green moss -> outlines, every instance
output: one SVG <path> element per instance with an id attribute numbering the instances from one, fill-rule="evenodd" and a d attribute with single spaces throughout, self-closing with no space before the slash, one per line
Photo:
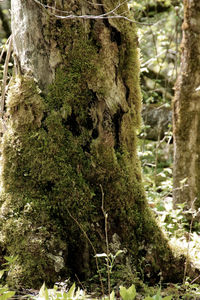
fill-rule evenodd
<path id="1" fill-rule="evenodd" d="M 3 197 L 3 204 L 2 208 L 4 212 L 1 217 L 1 245 L 6 247 L 8 255 L 19 255 L 19 259 L 9 274 L 8 281 L 10 285 L 31 287 L 40 285 L 43 280 L 50 283 L 56 281 L 55 262 L 52 258 L 60 255 L 66 264 L 68 244 L 72 250 L 80 237 L 80 230 L 68 214 L 68 210 L 82 225 L 85 230 L 89 226 L 87 216 L 90 212 L 92 205 L 90 201 L 94 194 L 93 190 L 85 179 L 84 170 L 89 170 L 90 162 L 83 149 L 90 139 L 91 132 L 87 130 L 87 123 L 89 116 L 89 109 L 92 98 L 92 94 L 83 80 L 95 71 L 91 61 L 91 55 L 95 56 L 91 42 L 83 43 L 74 46 L 73 51 L 69 54 L 68 61 L 63 69 L 57 69 L 55 82 L 50 86 L 48 96 L 42 98 L 35 82 L 29 77 L 15 78 L 11 84 L 7 106 L 9 118 L 9 129 L 4 136 L 3 151 L 3 177 L 5 193 Z M 69 274 L 68 266 L 63 266 L 62 271 Z M 80 240 L 80 245 L 86 243 Z"/>
<path id="2" fill-rule="evenodd" d="M 9 95 L 15 94 L 15 97 L 9 96 L 7 100 L 7 110 L 8 114 L 12 119 L 12 127 L 18 130 L 23 130 L 23 127 L 26 126 L 30 127 L 35 126 L 39 127 L 43 116 L 43 112 L 44 108 L 43 103 L 39 94 L 39 91 L 33 79 L 28 77 L 24 80 L 20 77 L 16 77 L 12 83 L 10 87 L 10 91 Z"/>
<path id="3" fill-rule="evenodd" d="M 55 80 L 49 88 L 47 95 L 41 96 L 36 83 L 30 77 L 15 78 L 10 88 L 7 106 L 9 118 L 8 130 L 4 136 L 2 155 L 3 159 L 3 182 L 5 193 L 2 200 L 0 225 L 1 229 L 1 245 L 7 249 L 8 255 L 20 255 L 17 263 L 9 274 L 8 280 L 11 285 L 38 287 L 44 281 L 51 283 L 56 279 L 57 275 L 67 277 L 73 272 L 86 279 L 89 273 L 97 273 L 93 258 L 94 252 L 86 243 L 83 230 L 87 233 L 97 252 L 101 253 L 105 251 L 104 217 L 102 211 L 102 188 L 104 193 L 104 209 L 108 213 L 109 241 L 116 232 L 121 240 L 122 248 L 127 248 L 135 269 L 140 271 L 142 254 L 146 259 L 142 260 L 147 264 L 152 262 L 156 275 L 161 267 L 156 265 L 154 257 L 164 253 L 167 243 L 160 232 L 148 208 L 142 185 L 140 164 L 136 154 L 136 129 L 139 123 L 140 90 L 139 92 L 138 61 L 135 38 L 135 28 L 131 26 L 115 24 L 122 36 L 122 43 L 115 55 L 119 55 L 118 75 L 123 83 L 122 90 L 127 89 L 127 104 L 123 108 L 117 103 L 111 108 L 103 97 L 107 95 L 108 91 L 102 91 L 103 83 L 107 81 L 104 72 L 107 66 L 98 61 L 102 54 L 96 43 L 98 33 L 91 38 L 81 29 L 79 21 L 71 26 L 65 21 L 59 31 L 54 30 L 51 35 L 58 43 L 58 47 L 63 57 L 63 65 L 56 69 Z M 57 261 L 63 262 L 63 268 L 59 270 Z M 170 249 L 165 255 L 166 261 L 170 254 Z M 134 35 L 128 33 L 129 28 Z M 68 42 L 66 50 L 66 39 Z"/>

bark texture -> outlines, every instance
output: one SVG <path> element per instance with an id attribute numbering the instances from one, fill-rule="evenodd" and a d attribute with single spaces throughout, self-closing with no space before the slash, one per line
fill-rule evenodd
<path id="1" fill-rule="evenodd" d="M 141 99 L 139 83 L 139 65 L 135 24 L 121 19 L 97 20 L 62 20 L 51 16 L 32 0 L 12 0 L 12 22 L 14 51 L 18 67 L 18 72 L 11 82 L 7 103 L 8 128 L 3 138 L 2 160 L 3 168 L 2 174 L 3 190 L 1 197 L 1 246 L 9 255 L 19 255 L 8 276 L 8 282 L 16 287 L 25 286 L 29 287 L 38 286 L 43 282 L 52 283 L 60 276 L 64 278 L 77 273 L 80 280 L 89 278 L 96 273 L 92 243 L 97 253 L 106 252 L 104 216 L 102 210 L 102 200 L 104 200 L 104 209 L 108 214 L 108 235 L 111 251 L 126 249 L 127 253 L 122 259 L 120 267 L 116 267 L 114 278 L 119 279 L 127 276 L 128 270 L 137 271 L 143 278 L 149 276 L 159 280 L 161 270 L 165 279 L 175 281 L 181 278 L 184 266 L 173 257 L 171 250 L 155 221 L 146 201 L 142 185 L 140 164 L 136 152 L 136 131 L 140 123 L 140 111 Z M 67 1 L 67 4 L 57 3 L 57 9 L 71 11 L 75 14 L 91 14 L 96 15 L 108 12 L 118 5 L 118 1 L 103 0 L 101 5 L 85 1 Z M 123 5 L 118 9 L 118 13 L 126 11 L 127 7 Z M 90 240 L 90 244 L 85 237 L 85 232 Z M 50 6 L 55 4 L 47 1 Z"/>
<path id="2" fill-rule="evenodd" d="M 200 61 L 200 2 L 197 0 L 184 0 L 184 22 L 182 26 L 183 30 L 183 38 L 181 46 L 182 53 L 180 74 L 176 84 L 176 89 L 173 107 L 174 142 L 175 147 L 174 150 L 174 204 L 186 202 L 189 209 L 194 201 L 196 208 L 200 207 L 200 149 L 199 145 L 200 141 Z"/>

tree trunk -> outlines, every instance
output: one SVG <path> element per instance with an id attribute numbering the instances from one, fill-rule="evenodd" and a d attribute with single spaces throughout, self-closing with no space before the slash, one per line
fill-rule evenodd
<path id="1" fill-rule="evenodd" d="M 180 74 L 176 84 L 176 89 L 173 107 L 174 139 L 175 148 L 174 149 L 174 204 L 186 202 L 189 209 L 195 201 L 196 208 L 200 207 L 200 149 L 199 145 L 200 139 L 200 29 L 200 4 L 199 0 L 184 0 L 184 22 L 182 26 L 183 30 L 183 38 L 181 47 L 182 51 L 181 66 Z"/>
<path id="2" fill-rule="evenodd" d="M 8 275 L 8 283 L 17 286 L 37 287 L 43 282 L 52 283 L 59 278 L 64 278 L 77 274 L 80 280 L 87 279 L 96 273 L 94 253 L 106 252 L 105 214 L 108 214 L 107 229 L 110 251 L 127 248 L 123 262 L 128 258 L 130 267 L 146 277 L 150 274 L 154 281 L 160 278 L 159 272 L 167 280 L 179 280 L 183 273 L 183 263 L 179 264 L 174 258 L 166 240 L 158 227 L 146 201 L 142 184 L 140 164 L 136 152 L 136 131 L 140 123 L 140 112 L 141 98 L 139 84 L 139 75 L 138 46 L 135 25 L 122 19 L 98 19 L 94 20 L 60 19 L 48 14 L 46 10 L 32 0 L 12 0 L 12 22 L 14 53 L 16 64 L 16 74 L 12 80 L 6 104 L 8 124 L 3 138 L 2 155 L 2 178 L 3 186 L 1 210 L 1 247 L 6 250 L 7 255 L 18 255 L 18 259 L 12 267 Z M 116 7 L 119 1 L 103 0 L 101 5 L 84 2 L 69 1 L 65 5 L 61 0 L 57 5 L 57 9 L 69 11 L 77 15 L 99 15 L 107 12 Z M 122 279 L 129 268 L 125 265 L 114 272 L 114 277 Z M 122 5 L 117 12 L 122 13 L 127 10 L 126 5 Z M 54 11 L 57 15 L 62 12 L 49 9 L 49 13 Z M 52 5 L 50 0 L 47 5 Z"/>

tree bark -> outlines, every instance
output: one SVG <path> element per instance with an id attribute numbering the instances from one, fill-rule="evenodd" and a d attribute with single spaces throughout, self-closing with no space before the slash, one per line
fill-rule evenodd
<path id="1" fill-rule="evenodd" d="M 200 61 L 200 2 L 197 0 L 184 0 L 184 22 L 182 26 L 183 30 L 183 38 L 181 46 L 182 51 L 181 64 L 181 70 L 176 85 L 176 91 L 173 106 L 174 148 L 174 203 L 186 203 L 188 208 L 195 204 L 198 209 L 200 206 L 200 170 L 199 166 L 200 162 L 200 149 L 199 145 L 200 139 Z"/>
<path id="2" fill-rule="evenodd" d="M 128 268 L 124 261 L 129 261 L 129 266 L 146 279 L 150 274 L 153 280 L 159 280 L 160 271 L 165 280 L 177 281 L 182 279 L 184 264 L 179 260 L 175 259 L 147 204 L 141 180 L 141 170 L 136 151 L 137 142 L 136 131 L 140 124 L 140 113 L 141 99 L 139 83 L 139 74 L 138 45 L 135 24 L 122 19 L 88 20 L 60 19 L 48 14 L 46 10 L 32 0 L 12 0 L 12 22 L 14 53 L 16 61 L 16 74 L 10 84 L 9 94 L 6 103 L 8 128 L 3 137 L 2 156 L 2 174 L 3 190 L 1 200 L 1 247 L 5 249 L 7 255 L 18 255 L 18 259 L 12 267 L 7 278 L 10 285 L 32 287 L 37 287 L 43 282 L 52 283 L 60 277 L 65 278 L 76 273 L 81 280 L 88 279 L 96 273 L 94 250 L 98 253 L 106 252 L 105 211 L 108 215 L 107 228 L 110 252 L 120 249 L 127 249 L 120 267 L 114 271 L 114 279 L 125 279 Z M 103 0 L 101 5 L 84 1 L 70 1 L 57 3 L 56 9 L 70 11 L 77 15 L 99 15 L 110 11 L 118 5 L 118 1 Z M 125 4 L 118 9 L 118 13 L 122 13 L 128 9 Z M 50 0 L 47 5 L 53 5 Z"/>

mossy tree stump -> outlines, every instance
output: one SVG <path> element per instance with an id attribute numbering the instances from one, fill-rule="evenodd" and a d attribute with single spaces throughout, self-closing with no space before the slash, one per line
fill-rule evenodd
<path id="1" fill-rule="evenodd" d="M 94 20 L 60 19 L 51 15 L 52 11 L 57 14 L 62 12 L 49 8 L 50 13 L 32 0 L 12 0 L 12 23 L 14 54 L 16 61 L 16 74 L 12 79 L 6 104 L 7 130 L 3 136 L 2 157 L 1 232 L 1 249 L 8 255 L 18 255 L 18 259 L 12 267 L 8 275 L 8 284 L 18 287 L 38 287 L 42 282 L 53 283 L 59 278 L 64 278 L 77 274 L 80 280 L 87 279 L 97 273 L 93 250 L 85 236 L 85 232 L 97 253 L 106 252 L 104 225 L 105 221 L 102 209 L 102 197 L 104 201 L 104 210 L 108 215 L 108 237 L 112 251 L 114 236 L 120 249 L 127 249 L 126 256 L 133 271 L 159 280 L 160 271 L 165 280 L 178 280 L 182 277 L 184 265 L 175 259 L 147 204 L 141 180 L 141 170 L 136 151 L 137 143 L 136 132 L 140 125 L 140 115 L 141 97 L 139 83 L 139 74 L 138 45 L 135 24 L 122 19 L 98 19 Z M 118 1 L 103 0 L 100 6 L 86 1 L 70 1 L 66 4 L 57 3 L 56 9 L 70 11 L 77 15 L 83 14 L 98 15 L 105 13 L 117 6 Z M 128 8 L 123 4 L 118 10 L 119 14 Z M 123 277 L 122 271 L 115 274 L 118 279 Z M 53 5 L 50 0 L 46 2 L 49 6 Z"/>

